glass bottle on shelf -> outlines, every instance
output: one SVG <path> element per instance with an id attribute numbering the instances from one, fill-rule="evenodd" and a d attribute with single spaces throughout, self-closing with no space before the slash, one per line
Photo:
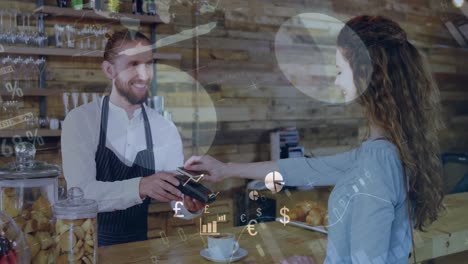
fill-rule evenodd
<path id="1" fill-rule="evenodd" d="M 132 4 L 132 8 L 133 14 L 135 14 L 142 15 L 143 13 L 143 0 L 133 0 Z"/>
<path id="2" fill-rule="evenodd" d="M 49 46 L 48 45 L 48 37 L 44 29 L 44 14 L 40 13 L 35 15 L 36 19 L 37 33 L 38 31 L 37 42 L 38 46 L 43 47 Z"/>
<path id="3" fill-rule="evenodd" d="M 165 114 L 164 113 L 164 97 L 162 96 L 153 96 L 153 108 L 161 115 Z"/>
<path id="4" fill-rule="evenodd" d="M 154 0 L 146 0 L 147 15 L 155 16 L 156 14 L 156 4 Z"/>
<path id="5" fill-rule="evenodd" d="M 108 10 L 109 12 L 113 12 L 118 13 L 120 9 L 120 1 L 118 0 L 109 0 L 108 3 Z"/>
<path id="6" fill-rule="evenodd" d="M 63 8 L 67 7 L 67 0 L 57 0 L 57 6 Z"/>
<path id="7" fill-rule="evenodd" d="M 163 117 L 167 120 L 171 122 L 173 121 L 172 118 L 172 113 L 168 111 L 164 111 L 163 113 Z"/>
<path id="8" fill-rule="evenodd" d="M 83 8 L 83 0 L 72 0 L 72 8 L 76 10 L 82 10 Z"/>
<path id="9" fill-rule="evenodd" d="M 83 5 L 84 8 L 91 9 L 95 9 L 96 7 L 96 1 L 94 0 L 89 0 L 88 4 L 87 5 Z"/>
<path id="10" fill-rule="evenodd" d="M 55 37 L 55 44 L 57 48 L 62 48 L 63 45 L 62 42 L 64 38 L 64 29 L 65 29 L 62 25 L 56 24 L 54 25 Z"/>

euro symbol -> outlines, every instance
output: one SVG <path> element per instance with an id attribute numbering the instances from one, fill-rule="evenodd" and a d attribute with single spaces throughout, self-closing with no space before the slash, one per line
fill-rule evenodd
<path id="1" fill-rule="evenodd" d="M 242 214 L 240 218 L 241 222 L 245 222 L 246 221 L 245 216 L 246 218 L 246 214 Z"/>
<path id="2" fill-rule="evenodd" d="M 247 226 L 247 230 L 250 235 L 253 236 L 258 235 L 256 234 L 259 232 L 255 231 L 255 225 L 254 227 L 253 223 L 255 224 L 259 223 L 257 221 L 253 219 L 254 220 L 250 220 Z"/>

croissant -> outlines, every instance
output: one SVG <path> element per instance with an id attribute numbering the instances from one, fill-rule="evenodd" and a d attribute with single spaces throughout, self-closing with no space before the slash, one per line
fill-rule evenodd
<path id="1" fill-rule="evenodd" d="M 306 223 L 309 225 L 313 226 L 317 226 L 321 225 L 322 219 L 322 211 L 318 208 L 312 208 L 309 212 L 306 218 Z"/>

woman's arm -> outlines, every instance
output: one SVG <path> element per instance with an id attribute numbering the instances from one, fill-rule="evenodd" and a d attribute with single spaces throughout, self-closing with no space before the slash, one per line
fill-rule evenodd
<path id="1" fill-rule="evenodd" d="M 271 161 L 251 163 L 224 163 L 217 160 L 210 156 L 193 156 L 185 162 L 184 167 L 189 170 L 202 171 L 210 175 L 206 180 L 215 182 L 220 181 L 226 178 L 230 178 L 234 177 L 248 179 L 263 180 L 267 174 L 273 171 L 278 171 L 279 169 L 276 161 Z"/>
<path id="2" fill-rule="evenodd" d="M 215 182 L 234 177 L 247 179 L 264 180 L 267 174 L 274 171 L 279 171 L 282 175 L 286 186 L 299 186 L 312 185 L 317 186 L 334 185 L 339 178 L 343 176 L 352 165 L 355 158 L 355 151 L 349 151 L 337 155 L 313 158 L 298 158 L 284 159 L 276 161 L 271 161 L 251 163 L 224 163 L 217 160 L 210 156 L 194 156 L 187 160 L 184 166 L 187 170 L 203 171 L 210 175 L 204 180 Z"/>

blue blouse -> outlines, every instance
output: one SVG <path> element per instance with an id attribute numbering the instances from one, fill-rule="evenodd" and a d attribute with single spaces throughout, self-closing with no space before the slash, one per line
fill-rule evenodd
<path id="1" fill-rule="evenodd" d="M 370 264 L 408 263 L 408 258 L 411 248 L 411 232 L 409 223 L 403 174 L 402 167 L 397 148 L 391 142 L 383 140 L 365 141 L 360 147 L 337 155 L 313 158 L 295 158 L 279 160 L 278 165 L 286 186 L 298 186 L 313 185 L 318 186 L 335 185 L 328 202 L 329 227 L 327 253 L 325 263 L 351 263 Z"/>

